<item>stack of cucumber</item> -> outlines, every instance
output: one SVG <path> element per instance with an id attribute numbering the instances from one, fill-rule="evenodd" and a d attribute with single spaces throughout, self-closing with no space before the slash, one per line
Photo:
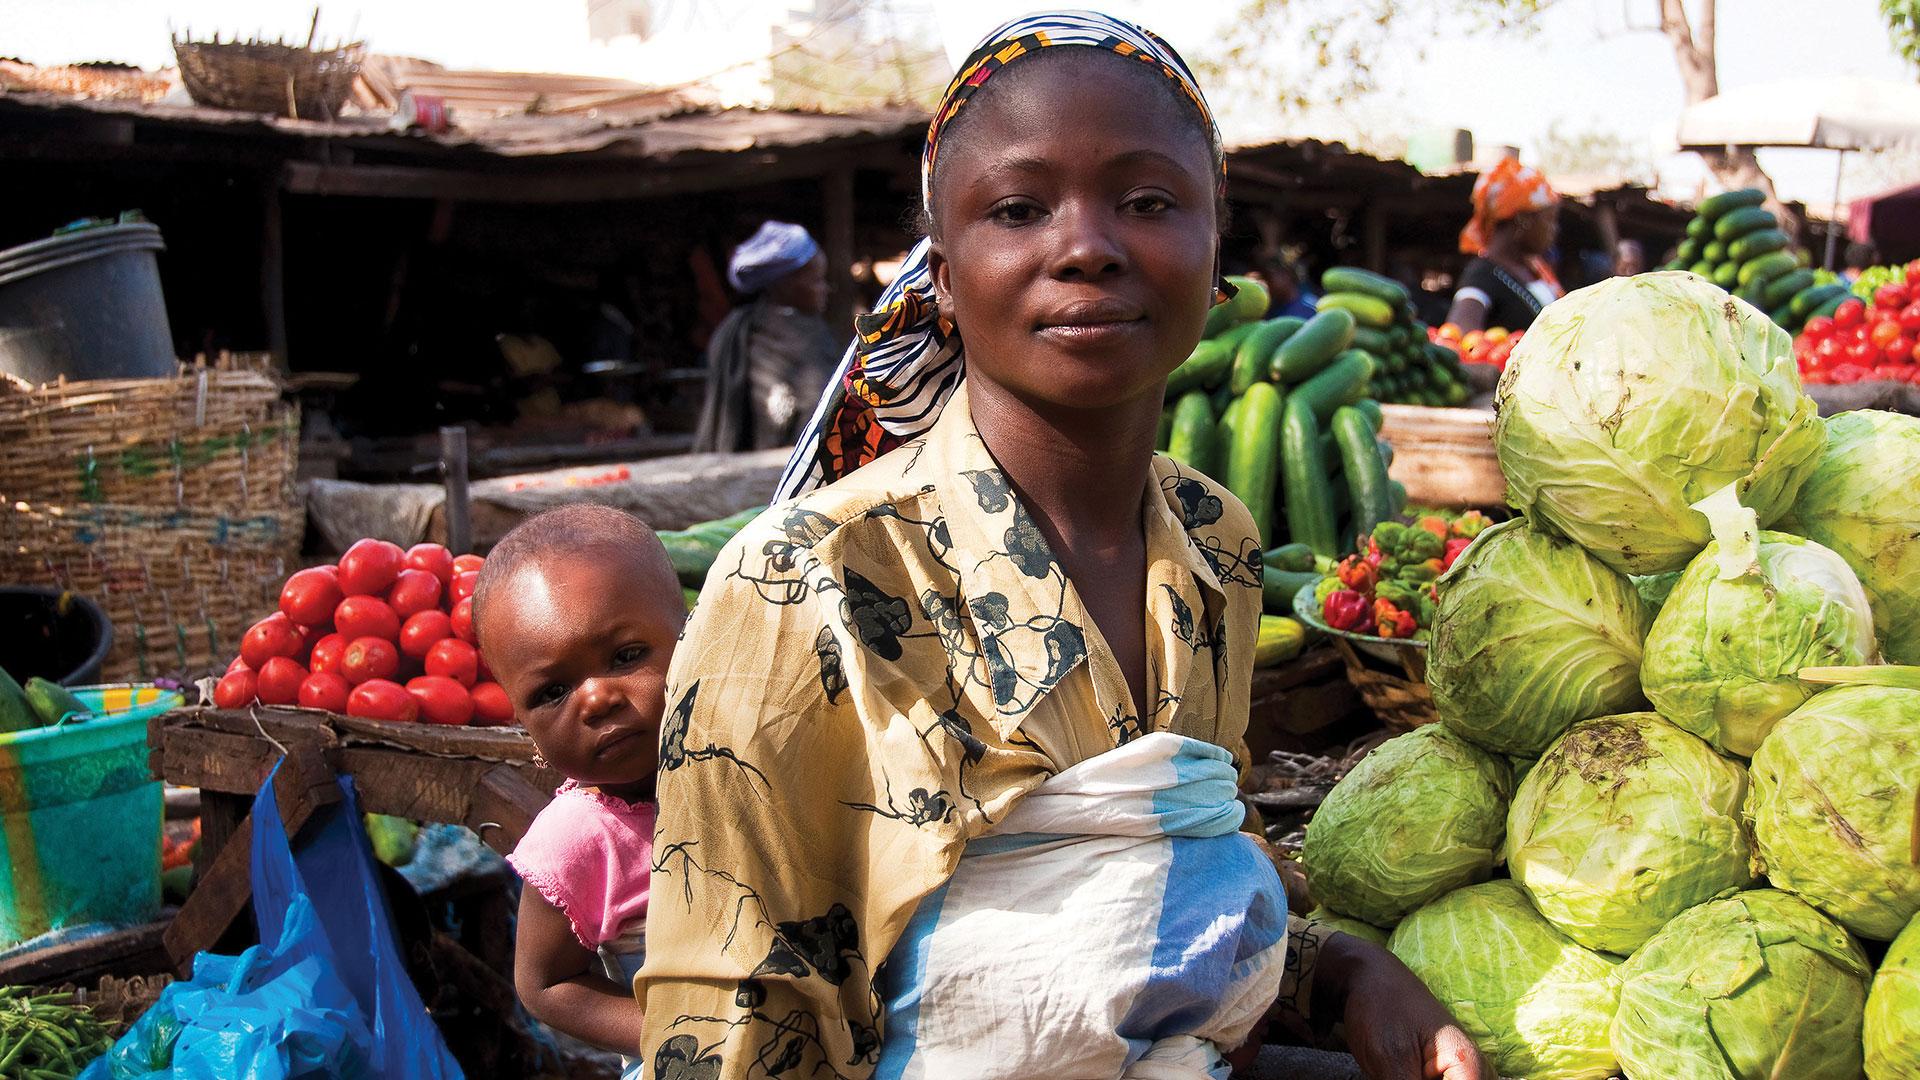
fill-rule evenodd
<path id="1" fill-rule="evenodd" d="M 697 600 L 698 593 L 722 548 L 740 531 L 764 510 L 765 506 L 755 506 L 721 519 L 690 526 L 683 530 L 662 530 L 657 534 L 667 552 L 689 607 Z"/>
<path id="2" fill-rule="evenodd" d="M 1332 305 L 1306 320 L 1288 316 L 1263 320 L 1250 304 L 1225 319 L 1169 377 L 1160 446 L 1176 460 L 1224 483 L 1251 511 L 1264 549 L 1279 546 L 1289 538 L 1331 558 L 1351 547 L 1352 538 L 1402 509 L 1406 492 L 1386 477 L 1392 450 L 1378 438 L 1382 420 L 1378 404 L 1367 396 L 1376 363 L 1367 351 L 1353 347 L 1358 323 L 1349 309 Z"/>
<path id="3" fill-rule="evenodd" d="M 1335 267 L 1324 272 L 1321 281 L 1324 293 L 1317 306 L 1320 311 L 1345 310 L 1354 316 L 1357 326 L 1352 346 L 1366 351 L 1376 363 L 1371 387 L 1372 396 L 1380 401 L 1431 406 L 1457 406 L 1471 397 L 1456 352 L 1430 343 L 1426 326 L 1415 317 L 1410 292 L 1398 282 L 1360 268 Z"/>
<path id="4" fill-rule="evenodd" d="M 1687 270 L 1712 281 L 1766 313 L 1777 324 L 1793 333 L 1814 314 L 1830 314 L 1847 293 L 1843 285 L 1818 283 L 1804 251 L 1794 246 L 1772 213 L 1763 207 L 1764 192 L 1750 187 L 1718 194 L 1703 200 L 1687 227 L 1687 237 L 1666 269 Z"/>

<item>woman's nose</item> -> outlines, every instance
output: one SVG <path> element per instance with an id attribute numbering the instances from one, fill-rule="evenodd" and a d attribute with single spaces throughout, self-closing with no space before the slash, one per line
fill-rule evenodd
<path id="1" fill-rule="evenodd" d="M 1124 264 L 1124 257 L 1113 231 L 1111 217 L 1087 206 L 1060 211 L 1057 228 L 1062 231 L 1054 267 L 1055 276 L 1065 278 L 1099 278 L 1118 272 Z"/>

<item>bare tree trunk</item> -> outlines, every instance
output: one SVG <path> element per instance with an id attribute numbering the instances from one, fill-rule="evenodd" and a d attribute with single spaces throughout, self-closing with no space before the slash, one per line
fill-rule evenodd
<path id="1" fill-rule="evenodd" d="M 1717 0 L 1699 0 L 1702 8 L 1697 28 L 1691 23 L 1683 0 L 1658 0 L 1660 28 L 1672 44 L 1689 106 L 1719 94 L 1716 53 Z M 1770 177 L 1761 167 L 1754 151 L 1749 148 L 1732 148 L 1716 151 L 1700 151 L 1701 156 L 1716 178 L 1728 188 L 1756 187 L 1765 192 L 1767 204 L 1789 235 L 1799 236 L 1803 223 L 1781 200 Z"/>

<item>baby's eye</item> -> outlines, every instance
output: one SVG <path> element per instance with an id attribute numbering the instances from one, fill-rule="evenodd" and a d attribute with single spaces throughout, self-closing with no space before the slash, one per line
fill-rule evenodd
<path id="1" fill-rule="evenodd" d="M 541 688 L 534 696 L 533 704 L 537 707 L 555 704 L 565 698 L 569 692 L 569 688 L 563 684 L 555 683 Z"/>
<path id="2" fill-rule="evenodd" d="M 616 664 L 620 666 L 626 666 L 639 663 L 650 653 L 649 647 L 642 643 L 635 643 L 623 647 L 616 652 L 614 658 Z"/>

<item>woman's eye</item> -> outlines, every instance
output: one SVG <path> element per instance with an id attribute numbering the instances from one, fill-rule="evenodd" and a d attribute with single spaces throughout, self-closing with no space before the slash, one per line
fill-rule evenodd
<path id="1" fill-rule="evenodd" d="M 1039 208 L 1031 203 L 1023 202 L 1009 202 L 997 206 L 990 211 L 990 216 L 995 220 L 1008 224 L 1023 224 L 1036 219 L 1039 215 Z"/>
<path id="2" fill-rule="evenodd" d="M 623 647 L 617 651 L 614 657 L 616 664 L 622 666 L 627 666 L 638 663 L 645 659 L 649 652 L 648 646 L 641 644 L 631 644 Z"/>
<path id="3" fill-rule="evenodd" d="M 1171 200 L 1164 196 L 1156 194 L 1144 194 L 1133 197 L 1128 203 L 1129 208 L 1136 212 L 1151 214 L 1163 212 L 1171 208 L 1172 204 Z"/>

